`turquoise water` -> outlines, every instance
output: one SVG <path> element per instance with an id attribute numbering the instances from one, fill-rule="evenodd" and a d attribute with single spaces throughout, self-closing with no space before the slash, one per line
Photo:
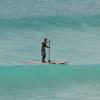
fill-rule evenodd
<path id="1" fill-rule="evenodd" d="M 82 0 L 35 0 L 16 0 L 18 1 L 12 0 L 5 0 L 0 2 L 0 43 L 0 100 L 100 100 L 100 41 L 100 0 L 88 0 L 83 2 Z M 41 50 L 41 41 L 45 38 L 43 37 L 47 37 L 51 42 L 51 61 L 68 61 L 68 64 L 64 65 L 42 64 L 44 65 L 38 64 L 25 64 L 24 61 L 40 61 L 41 59 L 40 48 Z M 47 50 L 47 56 L 48 54 L 48 48 Z M 48 55 L 46 59 L 48 61 Z"/>
<path id="2" fill-rule="evenodd" d="M 19 100 L 34 100 L 32 99 L 41 100 L 64 100 L 68 99 L 73 100 L 81 100 L 79 99 L 86 100 L 90 100 L 92 99 L 99 100 L 100 96 L 100 65 L 87 65 L 89 66 L 83 65 L 53 65 L 55 66 L 49 65 L 28 65 L 30 66 L 24 65 L 17 65 L 15 66 L 9 66 L 11 67 L 6 66 L 0 67 L 0 99 L 5 100 L 14 100 L 12 99 Z"/>

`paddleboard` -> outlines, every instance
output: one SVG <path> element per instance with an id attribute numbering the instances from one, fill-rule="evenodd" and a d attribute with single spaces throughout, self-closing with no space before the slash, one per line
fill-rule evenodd
<path id="1" fill-rule="evenodd" d="M 53 61 L 49 63 L 50 62 L 43 63 L 40 61 L 26 61 L 23 63 L 30 64 L 67 64 L 69 62 L 65 61 Z"/>

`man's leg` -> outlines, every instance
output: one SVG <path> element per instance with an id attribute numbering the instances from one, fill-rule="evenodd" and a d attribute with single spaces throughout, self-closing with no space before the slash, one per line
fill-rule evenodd
<path id="1" fill-rule="evenodd" d="M 45 63 L 46 62 L 45 59 L 46 56 L 42 56 L 42 63 Z"/>

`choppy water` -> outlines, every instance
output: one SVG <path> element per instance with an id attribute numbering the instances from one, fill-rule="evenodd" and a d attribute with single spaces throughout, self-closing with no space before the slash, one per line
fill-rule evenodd
<path id="1" fill-rule="evenodd" d="M 78 1 L 72 0 L 27 0 L 16 0 L 18 1 L 12 0 L 5 0 L 0 2 L 0 99 L 3 100 L 100 100 L 100 67 L 100 9 L 100 0 L 89 0 L 85 1 L 77 0 Z M 51 40 L 51 61 L 59 60 L 68 61 L 69 63 L 65 65 L 50 65 L 46 64 L 44 65 L 38 64 L 31 65 L 23 63 L 26 61 L 40 61 L 41 59 L 40 51 L 41 47 L 41 42 L 45 36 L 46 37 Z M 47 54 L 48 56 L 48 49 Z"/>

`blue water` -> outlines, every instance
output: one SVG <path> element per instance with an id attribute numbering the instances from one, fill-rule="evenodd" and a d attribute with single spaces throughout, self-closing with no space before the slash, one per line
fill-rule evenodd
<path id="1" fill-rule="evenodd" d="M 86 1 L 78 0 L 23 0 L 4 0 L 0 2 L 0 100 L 100 100 L 100 0 L 88 0 Z M 27 64 L 23 62 L 30 61 L 41 61 L 41 52 L 40 54 L 41 46 L 41 42 L 45 37 L 51 40 L 51 61 L 68 61 L 68 64 L 64 65 L 42 64 Z M 46 61 L 48 59 L 48 49 L 46 49 L 47 53 Z"/>

